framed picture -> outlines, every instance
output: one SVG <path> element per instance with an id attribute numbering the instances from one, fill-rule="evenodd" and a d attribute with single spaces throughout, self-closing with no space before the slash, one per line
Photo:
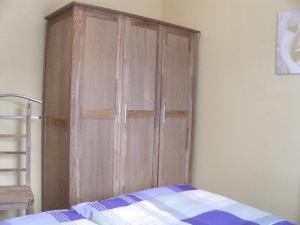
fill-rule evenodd
<path id="1" fill-rule="evenodd" d="M 279 13 L 278 18 L 277 42 L 277 73 L 281 75 L 290 74 L 300 74 L 300 10 L 292 10 L 288 11 Z"/>

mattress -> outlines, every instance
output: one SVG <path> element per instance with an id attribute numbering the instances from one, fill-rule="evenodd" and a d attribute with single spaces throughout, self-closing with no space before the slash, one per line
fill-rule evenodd
<path id="1" fill-rule="evenodd" d="M 225 197 L 201 190 L 185 185 L 176 185 L 150 189 L 139 192 L 129 194 L 125 194 L 118 197 L 99 201 L 82 203 L 74 206 L 69 210 L 61 210 L 46 212 L 28 216 L 11 219 L 0 223 L 0 225 L 83 225 L 191 225 L 287 225 L 296 225 L 293 223 L 282 219 L 274 215 L 254 208 Z"/>

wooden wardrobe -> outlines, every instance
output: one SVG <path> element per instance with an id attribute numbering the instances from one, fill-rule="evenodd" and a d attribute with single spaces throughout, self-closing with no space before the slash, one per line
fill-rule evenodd
<path id="1" fill-rule="evenodd" d="M 192 146 L 194 100 L 198 31 L 138 16 L 99 7 L 77 3 L 71 3 L 47 17 L 47 35 L 44 106 L 43 192 L 43 210 L 66 208 L 75 203 L 107 198 L 127 192 L 132 192 L 159 186 L 183 183 L 189 183 L 190 162 Z"/>

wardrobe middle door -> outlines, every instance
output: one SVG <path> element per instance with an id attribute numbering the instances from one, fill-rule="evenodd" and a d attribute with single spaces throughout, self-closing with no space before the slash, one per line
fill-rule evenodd
<path id="1" fill-rule="evenodd" d="M 119 15 L 112 14 L 89 9 L 84 11 L 82 49 L 82 60 L 80 79 L 80 125 L 78 153 L 79 157 L 78 166 L 79 179 L 78 190 L 80 197 L 80 201 L 92 201 L 112 197 L 114 193 L 114 175 L 115 171 L 114 164 L 114 158 L 117 139 L 116 134 L 117 128 L 118 102 L 117 97 L 118 87 L 118 60 L 119 50 L 120 20 Z"/>
<path id="2" fill-rule="evenodd" d="M 157 178 L 155 170 L 155 158 L 157 154 L 157 141 L 158 129 L 157 110 L 158 102 L 156 101 L 159 89 L 157 85 L 158 79 L 158 69 L 159 65 L 158 61 L 159 49 L 159 25 L 144 21 L 130 18 L 125 18 L 124 58 L 123 71 L 123 125 L 121 155 L 121 192 L 132 192 L 156 186 Z"/>

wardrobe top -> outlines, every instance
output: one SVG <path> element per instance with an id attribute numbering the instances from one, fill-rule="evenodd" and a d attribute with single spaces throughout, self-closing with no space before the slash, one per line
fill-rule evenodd
<path id="1" fill-rule="evenodd" d="M 120 11 L 102 7 L 84 3 L 74 1 L 57 10 L 45 17 L 47 20 L 51 19 L 60 14 L 74 7 L 75 6 L 79 6 L 87 8 L 96 9 L 108 12 L 122 15 L 134 18 L 146 20 L 151 22 L 160 24 L 168 26 L 174 27 L 192 32 L 199 33 L 200 33 L 200 31 L 193 29 L 185 27 L 170 23 L 154 19 L 128 13 Z"/>

